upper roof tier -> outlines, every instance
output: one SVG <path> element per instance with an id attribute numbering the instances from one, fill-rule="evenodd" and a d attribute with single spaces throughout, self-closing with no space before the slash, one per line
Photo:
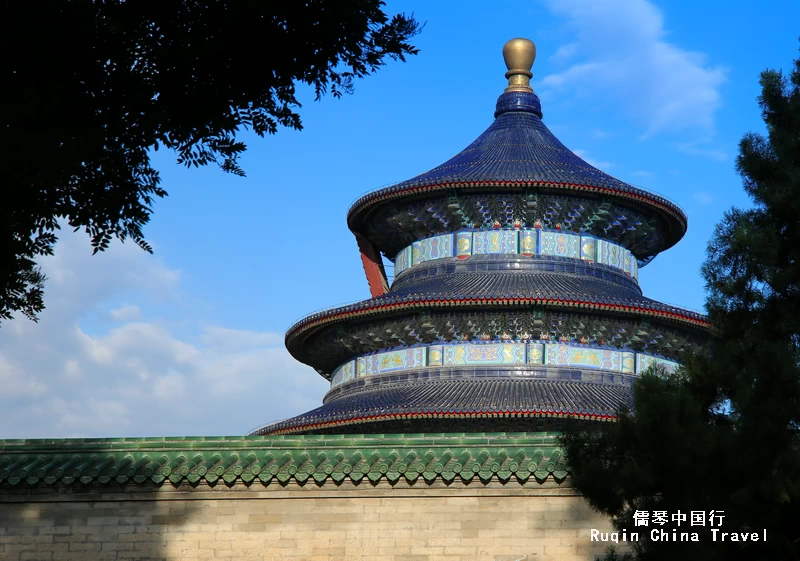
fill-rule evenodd
<path id="1" fill-rule="evenodd" d="M 386 255 L 393 258 L 400 243 L 404 244 L 421 233 L 423 227 L 445 231 L 468 227 L 492 227 L 495 220 L 505 227 L 507 221 L 531 222 L 526 226 L 533 227 L 536 220 L 547 220 L 547 204 L 539 204 L 541 217 L 530 204 L 488 205 L 478 224 L 467 209 L 459 208 L 451 217 L 441 211 L 441 204 L 430 205 L 438 222 L 420 214 L 418 200 L 442 198 L 449 199 L 449 207 L 456 207 L 452 197 L 466 197 L 478 193 L 493 195 L 504 194 L 514 197 L 544 194 L 608 202 L 615 208 L 611 215 L 598 217 L 594 205 L 580 204 L 587 212 L 569 225 L 559 224 L 566 229 L 589 232 L 605 237 L 623 238 L 638 227 L 651 240 L 653 247 L 630 248 L 641 262 L 646 263 L 656 254 L 672 246 L 684 235 L 687 225 L 686 215 L 677 205 L 667 199 L 625 183 L 588 164 L 562 144 L 543 123 L 540 101 L 529 85 L 530 71 L 536 52 L 533 43 L 526 40 L 511 40 L 504 49 L 510 85 L 497 101 L 494 123 L 464 150 L 440 166 L 406 181 L 370 193 L 357 200 L 348 211 L 348 225 L 352 231 L 366 235 Z M 519 49 L 516 57 L 508 56 L 509 45 L 527 41 L 530 47 Z M 649 219 L 624 222 L 628 214 Z M 525 216 L 508 216 L 508 207 L 520 209 L 513 211 Z M 493 206 L 502 207 L 497 210 L 498 216 L 491 216 Z M 414 215 L 406 221 L 405 212 Z M 617 236 L 612 231 L 621 225 Z"/>

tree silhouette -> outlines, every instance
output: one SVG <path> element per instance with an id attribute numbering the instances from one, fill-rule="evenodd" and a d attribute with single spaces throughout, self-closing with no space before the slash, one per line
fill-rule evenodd
<path id="1" fill-rule="evenodd" d="M 418 51 L 409 41 L 422 29 L 413 16 L 385 14 L 380 0 L 312 0 L 285 2 L 254 0 L 55 0 L 39 2 L 7 2 L 3 8 L 4 34 L 8 49 L 4 68 L 5 116 L 3 147 L 6 160 L 4 200 L 0 207 L 0 321 L 17 311 L 34 320 L 43 307 L 43 275 L 35 263 L 38 256 L 52 254 L 60 219 L 89 234 L 95 253 L 107 248 L 112 238 L 130 239 L 150 253 L 141 228 L 149 221 L 153 201 L 167 194 L 150 162 L 150 149 L 166 148 L 177 152 L 178 162 L 191 167 L 217 163 L 224 171 L 244 176 L 237 159 L 247 148 L 236 135 L 247 128 L 262 137 L 284 127 L 302 129 L 295 85 L 311 84 L 318 98 L 327 93 L 337 97 L 353 90 L 354 80 L 373 73 L 389 59 L 402 60 Z"/>
<path id="2" fill-rule="evenodd" d="M 751 133 L 742 138 L 736 166 L 754 207 L 728 210 L 708 246 L 707 259 L 702 270 L 708 291 L 706 305 L 713 328 L 709 343 L 702 353 L 689 358 L 677 375 L 646 374 L 634 382 L 635 413 L 621 412 L 619 421 L 592 431 L 578 427 L 562 436 L 577 487 L 596 509 L 611 516 L 616 527 L 639 532 L 643 538 L 630 553 L 638 560 L 800 560 L 800 58 L 787 80 L 776 70 L 762 72 L 759 102 L 768 133 L 767 137 Z M 665 525 L 635 526 L 634 512 L 661 512 L 689 514 L 693 511 L 722 514 L 716 542 L 707 517 L 704 525 L 693 525 L 690 518 L 679 526 L 672 519 Z M 653 529 L 697 533 L 700 542 L 668 542 L 648 539 Z M 758 534 L 760 540 L 720 541 L 721 532 Z"/>

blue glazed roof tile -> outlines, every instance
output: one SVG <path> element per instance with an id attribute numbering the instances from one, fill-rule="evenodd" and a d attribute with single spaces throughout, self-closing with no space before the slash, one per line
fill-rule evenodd
<path id="1" fill-rule="evenodd" d="M 513 414 L 519 416 L 571 416 L 589 418 L 612 418 L 622 403 L 632 409 L 632 395 L 628 386 L 554 380 L 509 380 L 486 379 L 480 380 L 424 382 L 412 384 L 399 384 L 374 390 L 347 395 L 327 403 L 302 415 L 264 427 L 262 434 L 324 429 L 329 426 L 403 418 L 457 415 L 465 418 L 488 414 Z"/>
<path id="2" fill-rule="evenodd" d="M 287 342 L 310 323 L 366 310 L 378 310 L 385 306 L 404 304 L 428 303 L 438 301 L 462 301 L 532 299 L 590 304 L 608 307 L 620 306 L 625 308 L 674 315 L 696 322 L 702 330 L 708 319 L 702 314 L 653 300 L 624 285 L 600 279 L 561 273 L 497 272 L 441 274 L 406 283 L 392 291 L 377 297 L 310 315 L 296 322 L 287 332 Z"/>
<path id="3" fill-rule="evenodd" d="M 678 206 L 664 197 L 640 189 L 617 179 L 590 165 L 562 144 L 543 123 L 539 99 L 534 93 L 518 92 L 506 92 L 498 100 L 495 120 L 490 127 L 465 149 L 443 164 L 411 179 L 368 194 L 356 201 L 348 212 L 349 220 L 359 213 L 364 204 L 411 188 L 440 185 L 529 183 L 539 185 L 574 185 L 610 189 L 644 198 L 665 205 L 682 221 L 685 230 L 686 216 Z"/>

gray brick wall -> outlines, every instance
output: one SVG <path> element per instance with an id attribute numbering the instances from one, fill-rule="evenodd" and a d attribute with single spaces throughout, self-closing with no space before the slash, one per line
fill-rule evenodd
<path id="1" fill-rule="evenodd" d="M 583 499 L 567 487 L 556 485 L 488 484 L 380 485 L 345 483 L 341 485 L 237 486 L 162 487 L 154 491 L 153 486 L 100 487 L 89 489 L 63 488 L 45 492 L 5 487 L 0 489 L 0 560 L 90 561 L 95 560 L 258 560 L 301 559 L 305 561 L 435 561 L 588 560 L 604 550 L 604 545 L 589 542 L 589 528 L 608 529 L 609 523 L 591 511 Z"/>

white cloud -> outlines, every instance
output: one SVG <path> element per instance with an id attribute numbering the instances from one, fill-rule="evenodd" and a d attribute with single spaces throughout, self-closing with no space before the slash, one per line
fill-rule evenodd
<path id="1" fill-rule="evenodd" d="M 575 56 L 578 51 L 579 47 L 578 43 L 571 43 L 560 46 L 553 55 L 549 59 L 549 61 L 557 64 L 566 62 L 566 61 Z"/>
<path id="2" fill-rule="evenodd" d="M 110 310 L 109 315 L 113 320 L 120 321 L 127 321 L 138 320 L 141 316 L 141 309 L 137 306 L 126 305 L 122 307 Z"/>
<path id="3" fill-rule="evenodd" d="M 128 406 L 123 400 L 111 400 L 100 397 L 90 400 L 67 400 L 60 397 L 55 397 L 45 402 L 38 402 L 32 403 L 29 409 L 29 424 L 33 418 L 46 425 L 48 431 L 44 434 L 39 434 L 28 429 L 24 432 L 38 436 L 61 436 L 70 437 L 95 436 L 109 436 L 108 432 L 102 434 L 102 430 L 116 430 L 118 435 L 133 424 Z"/>
<path id="4" fill-rule="evenodd" d="M 71 358 L 66 361 L 64 369 L 65 376 L 70 379 L 75 380 L 79 379 L 82 375 L 82 369 L 80 365 L 79 361 Z"/>
<path id="5" fill-rule="evenodd" d="M 9 407 L 7 402 L 13 399 L 41 396 L 47 392 L 48 388 L 36 375 L 28 375 L 20 365 L 11 361 L 6 357 L 0 354 L 0 403 L 3 403 L 3 408 Z"/>
<path id="6" fill-rule="evenodd" d="M 282 345 L 283 341 L 283 336 L 277 333 L 265 332 L 257 332 L 216 327 L 207 327 L 203 339 L 203 343 L 212 347 L 229 350 L 229 351 L 245 349 L 250 347 L 271 346 Z"/>
<path id="7" fill-rule="evenodd" d="M 644 136 L 666 131 L 713 130 L 715 112 L 721 104 L 720 87 L 725 82 L 726 70 L 722 67 L 709 65 L 704 54 L 685 50 L 667 40 L 661 11 L 646 0 L 622 0 L 614 2 L 598 2 L 594 0 L 545 0 L 552 12 L 565 18 L 577 39 L 559 48 L 553 58 L 554 62 L 569 63 L 563 70 L 546 76 L 540 83 L 544 93 L 573 91 L 580 95 L 590 95 L 596 100 L 603 99 L 625 111 L 644 128 Z"/>
<path id="8" fill-rule="evenodd" d="M 185 377 L 181 374 L 173 372 L 155 380 L 153 384 L 154 392 L 156 399 L 167 401 L 173 400 L 178 396 L 182 396 L 186 395 L 187 387 Z"/>
<path id="9" fill-rule="evenodd" d="M 308 367 L 297 362 L 285 351 L 282 334 L 266 331 L 244 331 L 185 319 L 179 273 L 134 246 L 115 244 L 104 254 L 93 257 L 85 236 L 63 232 L 53 257 L 42 259 L 42 268 L 49 279 L 45 288 L 46 308 L 37 324 L 20 317 L 2 324 L 0 339 L 0 438 L 32 438 L 36 437 L 243 434 L 258 425 L 304 412 L 319 406 L 327 384 Z M 101 318 L 98 325 L 85 326 L 86 316 Z M 150 317 L 141 310 L 155 310 L 166 319 Z M 111 304 L 124 298 L 129 304 L 122 306 Z"/>

